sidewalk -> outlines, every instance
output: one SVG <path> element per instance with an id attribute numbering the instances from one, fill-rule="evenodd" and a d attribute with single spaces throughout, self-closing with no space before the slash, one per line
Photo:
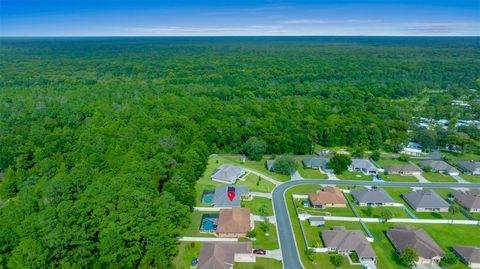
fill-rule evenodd
<path id="1" fill-rule="evenodd" d="M 250 192 L 250 195 L 254 197 L 261 197 L 265 198 L 272 199 L 272 195 L 271 193 L 255 192 Z"/>

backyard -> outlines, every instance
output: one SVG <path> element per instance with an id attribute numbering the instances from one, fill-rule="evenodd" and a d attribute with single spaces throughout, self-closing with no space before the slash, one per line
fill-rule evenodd
<path id="1" fill-rule="evenodd" d="M 198 258 L 199 256 L 202 243 L 200 242 L 179 242 L 178 245 L 178 255 L 172 259 L 172 261 L 175 269 L 190 269 L 191 267 L 191 262 L 194 257 Z"/>

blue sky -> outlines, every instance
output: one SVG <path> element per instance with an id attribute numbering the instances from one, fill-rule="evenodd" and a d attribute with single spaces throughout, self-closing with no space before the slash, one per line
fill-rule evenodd
<path id="1" fill-rule="evenodd" d="M 137 0 L 0 0 L 0 35 L 5 36 L 173 36 L 276 35 L 410 35 L 414 36 L 435 35 L 480 35 L 480 0 L 425 0 L 381 1 L 377 0 L 361 1 L 346 0 L 288 1 L 231 1 L 173 0 L 169 1 Z"/>

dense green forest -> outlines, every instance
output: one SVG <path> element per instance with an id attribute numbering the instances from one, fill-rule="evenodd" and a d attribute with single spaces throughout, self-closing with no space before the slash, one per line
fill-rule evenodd
<path id="1" fill-rule="evenodd" d="M 126 268 L 141 267 L 168 268 L 176 250 L 176 238 L 181 228 L 187 225 L 195 197 L 194 184 L 204 171 L 209 154 L 217 152 L 242 153 L 249 138 L 256 137 L 255 141 L 265 146 L 265 153 L 311 153 L 314 145 L 334 146 L 393 151 L 408 140 L 412 115 L 436 118 L 478 119 L 480 114 L 480 43 L 478 38 L 367 38 L 317 37 L 273 38 L 1 38 L 0 43 L 0 171 L 5 174 L 0 189 L 0 268 Z M 478 129 L 457 130 L 453 128 L 446 130 L 434 130 L 418 138 L 435 136 L 440 144 L 461 143 L 463 150 L 480 152 Z M 463 99 L 471 105 L 470 109 L 451 107 L 452 99 Z"/>

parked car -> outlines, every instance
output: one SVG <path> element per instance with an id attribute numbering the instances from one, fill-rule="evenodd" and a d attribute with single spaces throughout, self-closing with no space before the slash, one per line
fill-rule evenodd
<path id="1" fill-rule="evenodd" d="M 191 268 L 196 268 L 198 264 L 198 259 L 197 257 L 193 257 L 191 263 Z"/>
<path id="2" fill-rule="evenodd" d="M 253 249 L 253 253 L 257 255 L 266 255 L 266 250 L 258 249 L 254 250 Z"/>

